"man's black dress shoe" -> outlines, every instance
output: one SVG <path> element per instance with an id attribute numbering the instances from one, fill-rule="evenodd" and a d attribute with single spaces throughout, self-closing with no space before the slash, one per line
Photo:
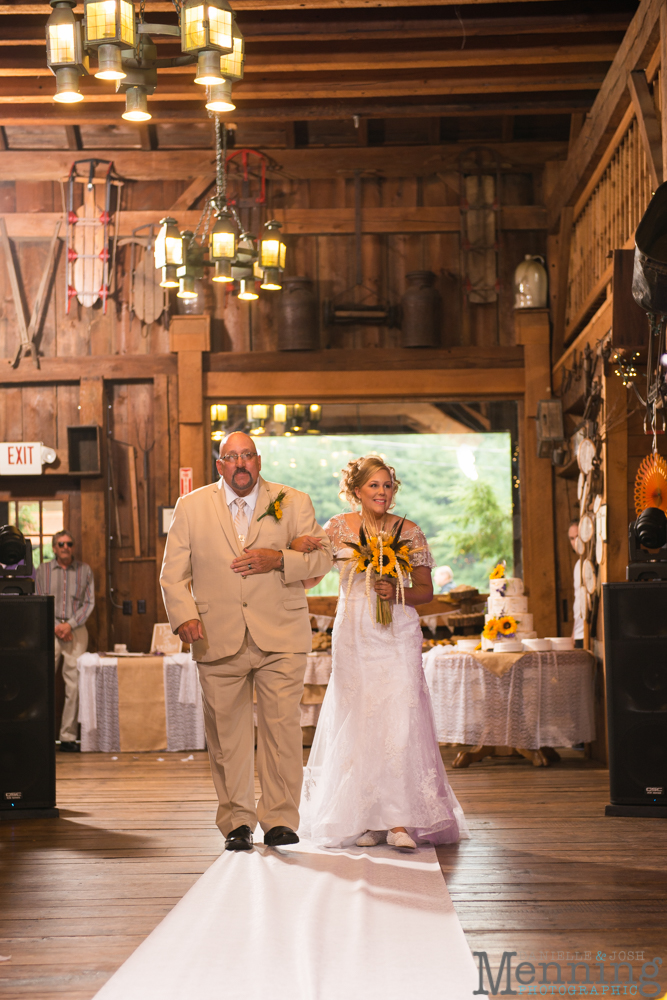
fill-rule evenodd
<path id="1" fill-rule="evenodd" d="M 75 742 L 61 741 L 58 749 L 62 752 L 80 752 L 80 745 Z"/>
<path id="2" fill-rule="evenodd" d="M 277 826 L 272 828 L 264 834 L 264 845 L 271 847 L 276 847 L 299 843 L 299 838 L 295 832 L 288 827 L 284 826 Z"/>
<path id="3" fill-rule="evenodd" d="M 253 846 L 252 829 L 247 825 L 242 825 L 234 830 L 227 836 L 225 845 L 226 850 L 239 851 L 251 850 Z"/>

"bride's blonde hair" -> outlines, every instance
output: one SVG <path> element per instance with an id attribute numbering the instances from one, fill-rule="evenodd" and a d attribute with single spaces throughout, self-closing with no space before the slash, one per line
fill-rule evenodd
<path id="1" fill-rule="evenodd" d="M 361 504 L 355 491 L 363 486 L 376 473 L 380 470 L 388 471 L 392 481 L 394 498 L 401 484 L 396 474 L 395 469 L 378 456 L 372 454 L 350 461 L 342 471 L 342 477 L 340 481 L 340 495 L 344 497 L 354 510 Z M 390 509 L 394 505 L 393 500 Z"/>

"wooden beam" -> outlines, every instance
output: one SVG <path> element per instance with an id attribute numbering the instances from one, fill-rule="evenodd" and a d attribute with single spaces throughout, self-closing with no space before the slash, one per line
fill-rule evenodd
<path id="1" fill-rule="evenodd" d="M 612 42 L 599 43 L 586 41 L 579 44 L 536 45 L 530 40 L 526 46 L 472 46 L 461 49 L 412 50 L 403 44 L 399 50 L 318 52 L 301 51 L 275 53 L 247 50 L 244 67 L 244 81 L 253 74 L 279 73 L 284 74 L 335 72 L 402 71 L 408 70 L 449 69 L 496 66 L 536 66 L 602 62 L 611 64 L 618 47 Z M 41 57 L 21 58 L 22 49 L 15 55 L 15 65 L 9 65 L 9 59 L 0 68 L 0 78 L 47 77 L 52 74 Z M 190 65 L 158 68 L 159 86 L 164 87 L 165 78 L 177 76 L 194 76 L 194 67 Z"/>
<path id="2" fill-rule="evenodd" d="M 525 387 L 521 433 L 521 508 L 524 579 L 538 635 L 556 635 L 557 621 L 554 580 L 556 576 L 553 519 L 552 460 L 537 458 L 536 414 L 539 401 L 551 397 L 550 335 L 548 310 L 514 310 L 516 342 L 523 345 L 525 360 Z"/>
<path id="3" fill-rule="evenodd" d="M 519 115 L 542 115 L 565 114 L 590 108 L 594 96 L 592 91 L 579 94 L 575 91 L 558 92 L 551 98 L 527 96 L 525 90 L 514 96 L 490 96 L 487 100 L 473 96 L 461 101 L 434 101 L 430 103 L 416 103 L 414 99 L 409 101 L 372 99 L 308 101 L 277 103 L 260 102 L 236 106 L 234 121 L 342 120 L 357 114 L 373 118 L 431 117 L 435 116 L 462 117 L 510 114 Z M 0 125 L 25 126 L 68 124 L 118 126 L 119 109 L 90 103 L 73 107 L 26 103 L 13 106 L 9 104 L 0 105 Z M 208 117 L 200 99 L 197 103 L 190 106 L 163 104 L 155 100 L 151 107 L 153 124 L 208 122 Z M 415 94 L 419 96 L 419 88 L 415 83 Z"/>
<path id="4" fill-rule="evenodd" d="M 443 349 L 373 349 L 359 349 L 353 350 L 331 349 L 314 351 L 266 352 L 220 352 L 208 354 L 205 359 L 205 371 L 219 373 L 242 372 L 298 372 L 345 371 L 382 372 L 406 370 L 489 369 L 523 368 L 523 348 L 519 346 L 476 347 L 473 353 L 468 347 L 455 347 Z"/>
<path id="5" fill-rule="evenodd" d="M 460 21 L 453 15 L 444 17 L 432 8 L 421 18 L 388 14 L 381 18 L 374 16 L 372 21 L 353 18 L 336 18 L 336 13 L 320 15 L 314 20 L 295 18 L 291 21 L 283 17 L 268 24 L 265 18 L 254 19 L 254 15 L 239 11 L 237 6 L 238 21 L 247 43 L 259 42 L 364 40 L 450 37 L 460 40 L 462 36 Z M 612 12 L 602 9 L 599 14 L 589 12 L 549 15 L 532 12 L 527 16 L 477 17 L 467 19 L 465 25 L 466 39 L 487 36 L 511 36 L 534 35 L 539 38 L 547 34 L 573 35 L 590 33 L 593 37 L 605 33 L 624 33 L 631 21 L 631 13 L 623 11 Z M 24 20 L 23 26 L 5 27 L 0 38 L 0 47 L 33 46 L 45 48 L 44 30 Z M 173 40 L 155 36 L 154 41 L 159 45 L 173 44 Z M 17 9 L 12 4 L 12 9 L 4 11 L 11 14 Z"/>
<path id="6" fill-rule="evenodd" d="M 191 209 L 195 203 L 211 186 L 215 180 L 215 174 L 196 177 L 192 183 L 185 189 L 169 209 L 170 213 Z"/>
<path id="7" fill-rule="evenodd" d="M 381 208 L 363 208 L 362 213 L 362 233 L 458 232 L 460 228 L 460 209 L 456 206 L 435 206 L 416 208 L 393 207 Z M 355 232 L 354 210 L 345 208 L 331 209 L 276 209 L 274 215 L 284 225 L 286 233 L 292 235 L 323 234 L 346 234 Z M 10 237 L 43 238 L 51 234 L 56 221 L 62 217 L 60 213 L 11 213 L 3 216 Z M 542 206 L 504 206 L 501 210 L 501 228 L 510 230 L 537 230 L 546 228 L 546 214 Z M 130 235 L 138 226 L 156 223 L 172 208 L 163 210 L 121 212 L 119 216 L 119 235 Z M 201 214 L 197 211 L 179 211 L 179 223 L 182 227 L 194 229 Z"/>
<path id="8" fill-rule="evenodd" d="M 355 169 L 385 177 L 426 176 L 457 167 L 464 144 L 450 143 L 423 146 L 357 147 L 317 149 L 267 149 L 271 170 L 277 174 L 302 179 L 334 178 L 348 172 L 351 177 Z M 211 149 L 176 150 L 147 152 L 113 149 L 95 151 L 95 157 L 112 160 L 119 175 L 128 180 L 153 181 L 163 179 L 194 181 L 198 178 L 215 176 L 215 157 Z M 22 151 L 8 150 L 0 158 L 0 181 L 60 181 L 68 175 L 72 158 L 68 152 L 54 150 Z M 528 142 L 500 143 L 491 142 L 484 144 L 496 152 L 501 162 L 518 167 L 541 166 L 544 161 L 563 159 L 568 146 L 563 142 L 532 143 Z"/>
<path id="9" fill-rule="evenodd" d="M 663 174 L 662 136 L 660 124 L 657 118 L 652 96 L 643 70 L 635 70 L 628 73 L 628 85 L 641 137 L 654 190 L 662 183 Z"/>
<path id="10" fill-rule="evenodd" d="M 176 359 L 173 354 L 131 355 L 94 355 L 86 357 L 40 357 L 40 369 L 32 369 L 22 365 L 19 369 L 14 369 L 6 362 L 0 362 L 0 385 L 25 385 L 45 383 L 78 383 L 81 378 L 101 378 L 111 381 L 145 381 L 157 374 L 176 374 Z"/>
<path id="11" fill-rule="evenodd" d="M 549 219 L 550 229 L 555 229 L 561 209 L 565 204 L 574 204 L 596 162 L 627 106 L 627 72 L 644 67 L 648 59 L 647 53 L 652 52 L 658 41 L 658 20 L 663 0 L 642 0 L 629 27 L 582 130 L 573 148 L 549 201 Z"/>
<path id="12" fill-rule="evenodd" d="M 561 211 L 558 245 L 556 281 L 550 283 L 552 304 L 554 321 L 552 350 L 554 359 L 559 357 L 562 351 L 565 338 L 566 313 L 569 276 L 571 239 L 573 226 L 573 209 L 568 205 Z"/>
<path id="13" fill-rule="evenodd" d="M 234 85 L 234 99 L 242 101 L 282 102 L 296 100 L 331 100 L 374 99 L 421 96 L 477 95 L 599 90 L 605 79 L 604 70 L 593 64 L 573 64 L 571 68 L 566 65 L 557 68 L 537 66 L 533 72 L 522 72 L 514 67 L 498 67 L 495 72 L 481 73 L 477 67 L 469 66 L 444 76 L 412 70 L 396 74 L 388 71 L 383 78 L 376 74 L 365 78 L 337 73 L 304 75 L 293 74 L 277 85 L 274 79 L 248 77 Z M 40 83 L 38 75 L 31 72 L 27 78 L 8 79 L 0 90 L 0 105 L 52 105 L 55 86 Z M 148 95 L 149 108 L 155 103 L 174 102 L 192 102 L 201 107 L 202 95 L 195 82 L 172 75 L 164 77 L 155 93 Z M 101 87 L 95 81 L 87 80 L 81 84 L 81 92 L 89 104 L 123 105 L 126 96 Z"/>
<path id="14" fill-rule="evenodd" d="M 104 380 L 101 376 L 90 377 L 86 376 L 81 378 L 79 398 L 80 402 L 79 420 L 81 425 L 96 425 L 102 428 L 101 440 L 102 458 L 102 474 L 98 477 L 81 480 L 81 557 L 93 570 L 95 590 L 95 607 L 87 623 L 92 649 L 109 649 L 109 603 L 107 565 L 107 542 L 108 530 L 106 505 L 107 491 L 106 468 L 107 459 L 106 438 L 106 402 Z"/>
<path id="15" fill-rule="evenodd" d="M 296 402 L 316 398 L 321 400 L 430 398 L 443 399 L 510 399 L 520 397 L 524 390 L 524 370 L 516 368 L 504 369 L 473 369 L 426 370 L 406 370 L 383 373 L 382 379 L 369 379 L 368 372 L 343 371 L 281 372 L 209 372 L 204 375 L 205 397 L 223 400 L 250 399 L 265 401 L 288 399 Z"/>
<path id="16" fill-rule="evenodd" d="M 667 165 L 667 5 L 663 4 L 660 10 L 660 63 L 661 67 L 660 78 L 660 97 L 663 173 L 664 178 L 665 165 Z"/>
<path id="17" fill-rule="evenodd" d="M 235 12 L 247 11 L 302 10 L 369 8 L 369 0 L 235 0 L 234 7 Z M 505 4 L 507 0 L 373 0 L 373 8 L 388 7 L 415 7 L 463 5 L 473 6 L 482 4 L 486 6 L 496 4 Z M 15 15 L 19 14 L 42 15 L 51 13 L 50 5 L 35 3 L 19 3 L 17 4 L 0 4 L 0 15 Z M 173 5 L 164 0 L 147 0 L 145 7 L 146 12 L 173 13 Z M 517 0 L 517 2 L 535 2 L 535 0 Z M 82 11 L 81 3 L 76 9 L 78 13 Z"/>

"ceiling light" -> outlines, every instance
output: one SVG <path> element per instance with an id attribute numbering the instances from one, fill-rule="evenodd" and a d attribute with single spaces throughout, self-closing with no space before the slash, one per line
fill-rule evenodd
<path id="1" fill-rule="evenodd" d="M 150 120 L 152 116 L 148 110 L 147 101 L 147 96 L 145 90 L 139 86 L 134 86 L 127 89 L 126 94 L 126 109 L 121 118 L 129 121 L 142 122 Z"/>
<path id="2" fill-rule="evenodd" d="M 74 103 L 82 101 L 84 99 L 79 90 L 79 74 L 76 69 L 67 67 L 62 67 L 55 70 L 56 84 L 56 93 L 54 96 L 54 100 L 59 103 Z"/>
<path id="3" fill-rule="evenodd" d="M 236 107 L 232 99 L 232 85 L 230 81 L 224 80 L 210 87 L 208 99 L 205 106 L 209 110 L 215 112 L 222 113 L 234 110 Z"/>
<path id="4" fill-rule="evenodd" d="M 258 294 L 253 289 L 254 281 L 243 278 L 240 281 L 240 288 L 238 296 L 239 299 L 245 301 L 251 301 L 259 298 Z"/>

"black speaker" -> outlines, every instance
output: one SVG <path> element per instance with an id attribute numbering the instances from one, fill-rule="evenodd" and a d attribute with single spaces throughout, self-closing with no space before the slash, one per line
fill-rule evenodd
<path id="1" fill-rule="evenodd" d="M 607 815 L 659 816 L 667 817 L 667 581 L 638 581 L 623 583 L 612 583 L 603 585 L 606 683 L 611 805 L 606 808 Z"/>
<path id="2" fill-rule="evenodd" d="M 50 596 L 16 596 L 2 595 L 0 599 L 0 818 L 42 816 L 58 816 L 55 804 L 54 613 L 54 598 Z"/>

